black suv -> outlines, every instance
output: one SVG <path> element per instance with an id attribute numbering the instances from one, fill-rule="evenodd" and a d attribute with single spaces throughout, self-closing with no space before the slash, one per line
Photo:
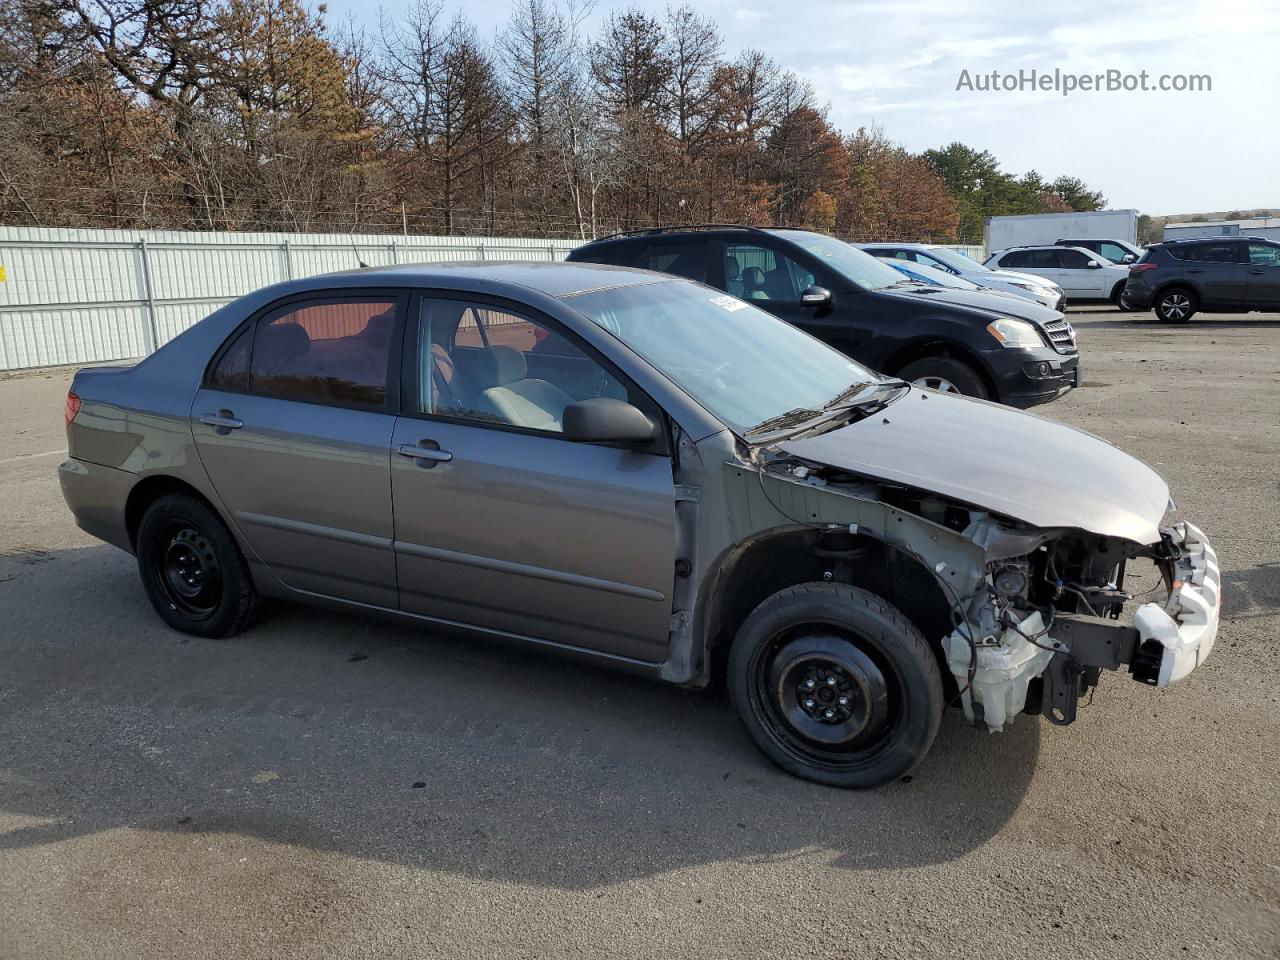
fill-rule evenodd
<path id="1" fill-rule="evenodd" d="M 1185 322 L 1199 310 L 1218 312 L 1280 311 L 1280 243 L 1265 238 L 1232 237 L 1174 240 L 1151 245 L 1139 262 L 1131 265 L 1123 296 L 1126 306 L 1137 309 L 1152 309 L 1160 319 L 1169 322 Z"/>
<path id="2" fill-rule="evenodd" d="M 1078 357 L 1074 331 L 1059 312 L 1024 299 L 989 291 L 968 291 L 916 283 L 884 262 L 844 242 L 805 230 L 711 225 L 652 229 L 621 234 L 588 243 L 570 252 L 569 261 L 635 266 L 678 275 L 721 289 L 797 326 L 866 365 L 923 386 L 1025 407 L 1053 400 L 1078 383 Z"/>

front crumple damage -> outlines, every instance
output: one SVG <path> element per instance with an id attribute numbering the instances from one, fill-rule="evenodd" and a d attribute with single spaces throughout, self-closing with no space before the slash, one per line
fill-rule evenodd
<path id="1" fill-rule="evenodd" d="M 952 631 L 936 640 L 955 681 L 967 718 L 993 732 L 1004 730 L 1020 712 L 1043 713 L 1055 724 L 1072 723 L 1083 696 L 1097 686 L 1102 669 L 1125 670 L 1138 682 L 1164 687 L 1205 661 L 1217 630 L 1221 583 L 1215 554 L 1200 531 L 1189 523 L 1159 529 L 1159 540 L 1146 544 L 1073 527 L 1036 528 L 1024 522 L 908 486 L 883 482 L 795 457 L 776 449 L 758 453 L 752 465 L 738 467 L 739 495 L 730 499 L 744 515 L 734 524 L 741 530 L 766 528 L 783 517 L 794 523 L 876 539 L 916 559 L 932 573 L 951 607 Z M 1125 587 L 1126 567 L 1134 560 L 1150 561 L 1163 583 L 1164 599 L 1138 604 Z"/>

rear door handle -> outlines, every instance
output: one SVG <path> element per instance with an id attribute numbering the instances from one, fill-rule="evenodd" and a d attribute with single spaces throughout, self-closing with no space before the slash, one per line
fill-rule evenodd
<path id="1" fill-rule="evenodd" d="M 1202 268 L 1188 268 L 1187 273 L 1193 274 L 1197 274 L 1202 272 Z"/>
<path id="2" fill-rule="evenodd" d="M 1255 275 L 1263 275 L 1265 271 L 1260 268 L 1250 270 L 1250 274 Z"/>
<path id="3" fill-rule="evenodd" d="M 243 422 L 235 417 L 231 416 L 231 411 L 224 410 L 217 414 L 205 414 L 200 417 L 200 421 L 205 424 L 224 430 L 238 429 L 243 427 Z"/>
<path id="4" fill-rule="evenodd" d="M 421 465 L 430 467 L 439 462 L 448 462 L 452 460 L 452 453 L 441 450 L 437 447 L 428 447 L 417 445 L 403 444 L 397 447 L 397 452 L 400 456 L 419 461 L 424 461 Z M 435 443 L 432 441 L 423 441 L 423 443 Z"/>

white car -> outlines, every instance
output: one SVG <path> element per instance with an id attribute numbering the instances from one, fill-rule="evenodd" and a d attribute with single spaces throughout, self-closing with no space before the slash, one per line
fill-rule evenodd
<path id="1" fill-rule="evenodd" d="M 1061 312 L 1065 310 L 1066 296 L 1063 289 L 1052 282 L 1028 273 L 1016 273 L 1004 270 L 994 270 L 956 251 L 940 245 L 913 243 L 871 243 L 856 245 L 861 249 L 879 258 L 908 261 L 937 269 L 992 290 L 1013 294 L 1022 298 L 1034 300 L 1042 305 Z"/>
<path id="2" fill-rule="evenodd" d="M 1108 301 L 1123 309 L 1121 299 L 1129 273 L 1129 265 L 1114 263 L 1105 257 L 1085 248 L 1045 244 L 1015 247 L 994 252 L 985 263 L 988 267 L 1002 269 L 1016 268 L 1062 286 L 1071 301 Z"/>

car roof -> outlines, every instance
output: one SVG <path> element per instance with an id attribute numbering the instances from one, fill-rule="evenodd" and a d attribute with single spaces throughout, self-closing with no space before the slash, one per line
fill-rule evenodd
<path id="1" fill-rule="evenodd" d="M 508 294 L 534 291 L 557 298 L 598 290 L 671 280 L 669 276 L 631 267 L 559 261 L 495 261 L 485 260 L 375 266 L 309 277 L 287 284 L 298 292 L 335 286 L 334 281 L 342 281 L 341 286 L 394 286 L 455 288 L 479 293 Z"/>

